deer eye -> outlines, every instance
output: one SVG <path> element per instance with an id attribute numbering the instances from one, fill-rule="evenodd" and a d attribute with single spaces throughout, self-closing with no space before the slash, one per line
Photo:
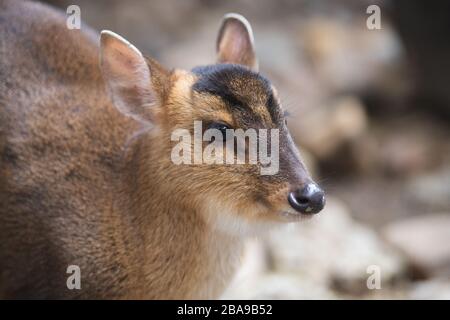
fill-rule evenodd
<path id="1" fill-rule="evenodd" d="M 208 127 L 208 129 L 216 129 L 220 131 L 222 135 L 223 140 L 226 140 L 226 130 L 231 128 L 230 126 L 224 123 L 220 122 L 212 122 Z"/>

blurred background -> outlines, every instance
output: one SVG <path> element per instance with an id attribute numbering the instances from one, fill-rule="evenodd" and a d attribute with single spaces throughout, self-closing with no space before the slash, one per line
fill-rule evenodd
<path id="1" fill-rule="evenodd" d="M 124 1 L 53 0 L 48 2 L 65 10 L 70 3 L 80 5 L 82 21 L 98 30 L 109 29 L 122 35 L 143 51 L 169 67 L 189 69 L 197 65 L 213 63 L 215 59 L 215 39 L 222 16 L 231 11 L 244 15 L 252 24 L 261 72 L 267 76 L 279 90 L 285 109 L 289 111 L 288 125 L 312 173 L 328 193 L 326 209 L 315 219 L 276 230 L 269 235 L 248 242 L 242 268 L 223 298 L 327 299 L 354 298 L 450 299 L 450 12 L 450 1 L 326 1 L 262 0 L 208 1 L 204 0 Z M 369 30 L 366 25 L 368 5 L 377 4 L 381 10 L 381 30 Z M 367 282 L 373 274 L 380 274 L 381 289 L 368 289 Z"/>

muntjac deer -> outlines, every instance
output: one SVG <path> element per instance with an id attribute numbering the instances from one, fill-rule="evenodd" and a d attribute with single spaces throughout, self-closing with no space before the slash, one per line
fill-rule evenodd
<path id="1" fill-rule="evenodd" d="M 217 40 L 217 64 L 194 68 L 190 71 L 166 69 L 153 59 L 144 57 L 136 47 L 111 31 L 103 31 L 100 35 L 84 26 L 79 30 L 68 30 L 64 13 L 35 2 L 0 0 L 0 298 L 204 299 L 219 297 L 237 268 L 245 236 L 261 232 L 274 225 L 299 220 L 321 210 L 324 205 L 324 193 L 311 179 L 290 136 L 277 93 L 269 81 L 257 72 L 253 35 L 249 24 L 241 15 L 229 14 L 224 17 Z M 260 164 L 177 164 L 171 159 L 172 149 L 177 142 L 170 138 L 175 129 L 193 130 L 195 121 L 201 121 L 205 129 L 214 128 L 222 132 L 228 129 L 279 129 L 279 171 L 270 175 L 260 175 Z M 81 278 L 79 289 L 67 288 L 68 266 L 79 266 Z"/>

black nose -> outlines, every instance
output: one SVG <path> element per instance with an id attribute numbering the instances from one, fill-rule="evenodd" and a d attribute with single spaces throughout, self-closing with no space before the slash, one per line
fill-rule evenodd
<path id="1" fill-rule="evenodd" d="M 325 204 L 325 195 L 323 191 L 314 183 L 310 183 L 301 189 L 298 189 L 294 191 L 289 193 L 288 200 L 290 204 L 296 211 L 307 214 L 315 214 L 321 211 Z"/>

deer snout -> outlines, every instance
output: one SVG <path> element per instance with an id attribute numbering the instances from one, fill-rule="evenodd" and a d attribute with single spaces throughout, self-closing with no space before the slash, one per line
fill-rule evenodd
<path id="1" fill-rule="evenodd" d="M 319 212 L 324 208 L 325 202 L 325 193 L 315 182 L 311 182 L 296 190 L 290 192 L 288 196 L 288 201 L 292 208 L 293 208 L 298 212 L 306 214 L 315 214 Z"/>

